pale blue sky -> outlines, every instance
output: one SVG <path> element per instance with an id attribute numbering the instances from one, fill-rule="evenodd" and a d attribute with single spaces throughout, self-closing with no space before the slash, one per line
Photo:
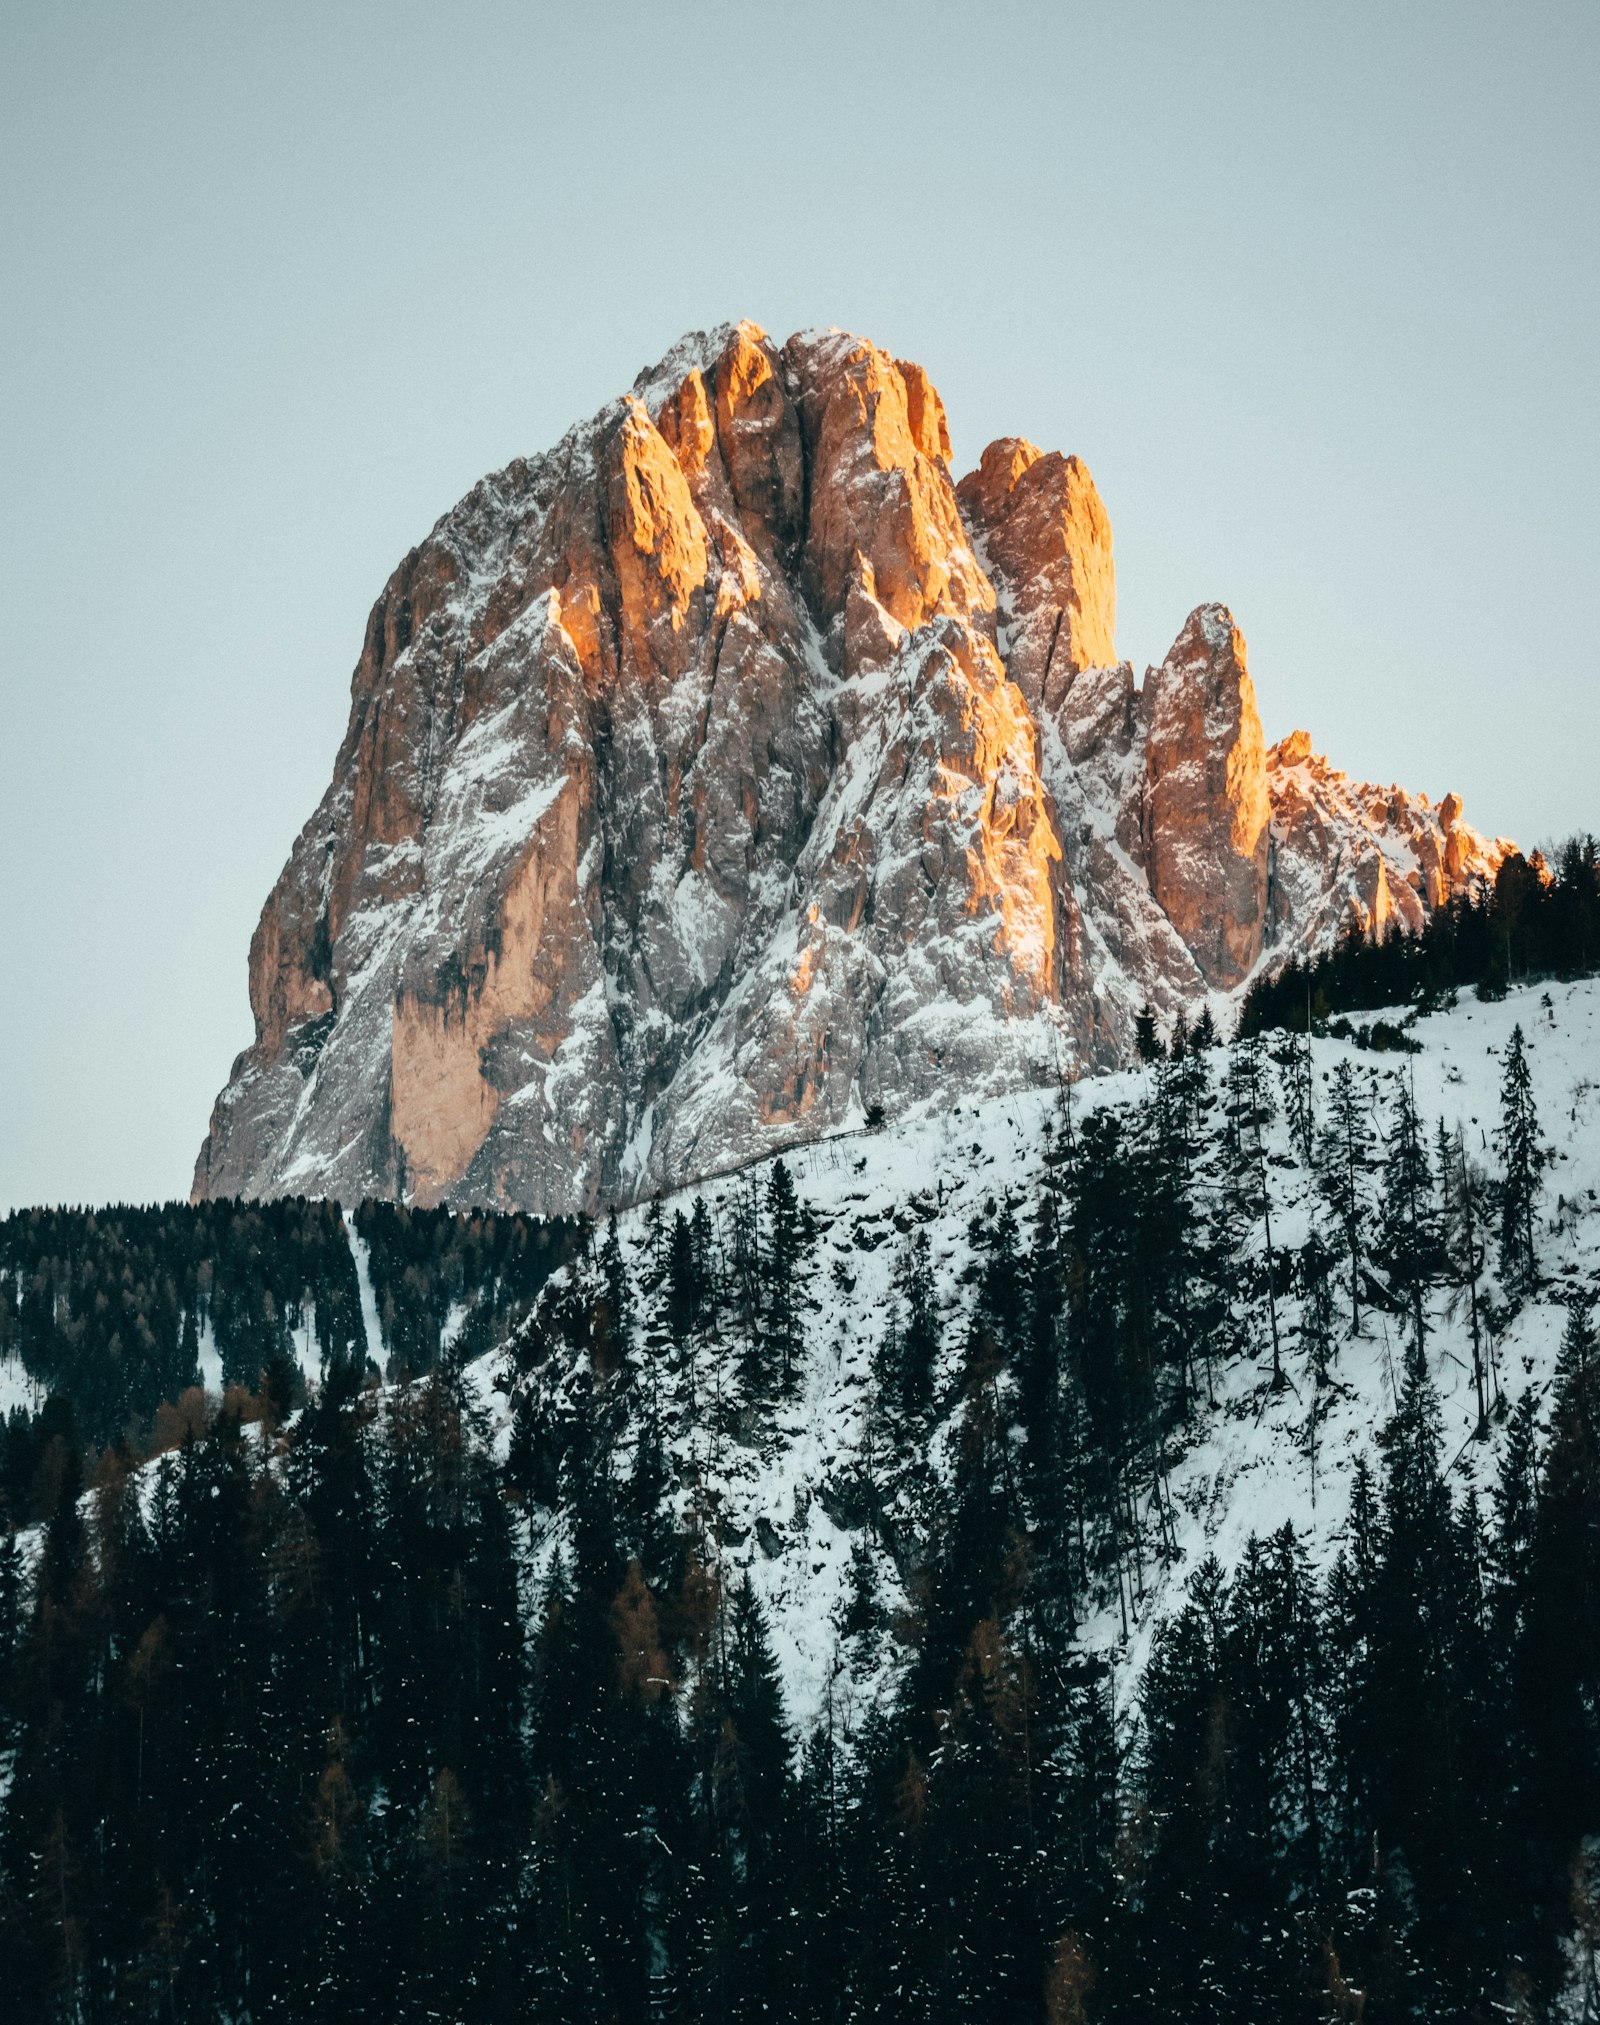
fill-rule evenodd
<path id="1" fill-rule="evenodd" d="M 1600 822 L 1596 628 L 1600 5 L 702 7 L 81 5 L 5 0 L 0 31 L 0 1203 L 184 1194 L 214 1094 L 250 1033 L 244 961 L 261 902 L 329 774 L 368 607 L 395 561 L 482 472 L 546 445 L 691 327 L 748 314 L 775 331 L 839 322 L 927 365 L 946 398 L 959 467 L 1002 432 L 1083 455 L 1115 525 L 1122 652 L 1158 659 L 1195 602 L 1226 599 L 1245 629 L 1268 737 L 1302 724 L 1348 770 L 1464 798 L 1470 819 L 1529 841 Z"/>

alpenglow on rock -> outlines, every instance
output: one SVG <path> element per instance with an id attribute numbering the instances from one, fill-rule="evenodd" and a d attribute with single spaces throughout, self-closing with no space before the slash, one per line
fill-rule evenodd
<path id="1" fill-rule="evenodd" d="M 1303 733 L 1265 752 L 1240 629 L 1221 605 L 1200 606 L 1142 686 L 1116 657 L 1111 523 L 1083 463 L 1005 438 L 956 486 L 943 403 L 923 370 L 835 329 L 778 344 L 750 323 L 687 337 L 630 392 L 542 454 L 482 481 L 397 568 L 370 615 L 333 780 L 267 901 L 249 953 L 255 1041 L 236 1061 L 196 1165 L 195 1196 L 301 1193 L 573 1211 L 627 1199 L 885 1114 L 1124 1062 L 1142 1001 L 1168 1016 L 1239 990 L 1255 969 L 1337 936 L 1347 919 L 1409 922 L 1496 866 L 1498 850 L 1460 822 L 1460 805 L 1352 784 L 1314 757 Z"/>

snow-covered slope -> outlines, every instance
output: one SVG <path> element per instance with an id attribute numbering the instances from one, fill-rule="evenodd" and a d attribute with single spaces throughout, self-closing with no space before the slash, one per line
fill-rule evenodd
<path id="1" fill-rule="evenodd" d="M 745 1573 L 767 1604 L 791 1714 L 804 1728 L 826 1705 L 846 1735 L 893 1674 L 897 1644 L 886 1630 L 867 1659 L 841 1633 L 854 1549 L 868 1542 L 890 1608 L 908 1603 L 900 1570 L 859 1508 L 862 1475 L 891 1480 L 895 1458 L 870 1455 L 875 1363 L 897 1310 L 896 1273 L 912 1231 L 929 1238 L 943 1324 L 943 1373 L 953 1386 L 963 1351 L 981 1223 L 1007 1195 L 1025 1224 L 1045 1183 L 1044 1144 L 1063 1116 L 1061 1093 L 1030 1091 L 972 1102 L 930 1100 L 889 1130 L 840 1136 L 787 1155 L 800 1196 L 821 1225 L 799 1392 L 754 1436 L 719 1433 L 704 1400 L 718 1350 L 700 1352 L 698 1410 L 644 1313 L 632 1349 L 635 1384 L 620 1384 L 622 1425 L 635 1432 L 646 1383 L 659 1398 L 678 1484 L 676 1512 L 709 1515 L 704 1548 L 729 1573 Z M 1369 1302 L 1361 1335 L 1346 1337 L 1342 1316 L 1312 1445 L 1307 1436 L 1315 1390 L 1301 1336 L 1301 1303 L 1292 1291 L 1278 1301 L 1287 1386 L 1274 1391 L 1265 1307 L 1235 1302 L 1245 1352 L 1214 1365 L 1214 1401 L 1203 1397 L 1177 1446 L 1169 1481 L 1175 1551 L 1162 1552 L 1154 1511 L 1146 1511 L 1139 1569 L 1102 1580 L 1083 1637 L 1110 1658 L 1124 1687 L 1143 1664 L 1154 1626 L 1180 1599 L 1186 1579 L 1208 1552 L 1233 1567 L 1249 1537 L 1292 1523 L 1320 1567 L 1335 1553 L 1347 1517 L 1351 1474 L 1393 1408 L 1404 1353 L 1405 1319 Z M 1440 1121 L 1476 1164 L 1493 1171 L 1502 1059 L 1514 1025 L 1522 1025 L 1548 1160 L 1537 1226 L 1542 1288 L 1490 1342 L 1489 1386 L 1507 1404 L 1548 1387 L 1571 1294 L 1600 1295 L 1600 981 L 1514 991 L 1502 1004 L 1467 1000 L 1410 1025 L 1420 1053 L 1374 1053 L 1352 1041 L 1312 1041 L 1317 1127 L 1326 1126 L 1334 1070 L 1348 1061 L 1373 1124 L 1377 1166 L 1363 1184 L 1374 1204 L 1381 1186 L 1382 1138 L 1401 1078 L 1410 1081 L 1430 1147 Z M 1460 1295 L 1438 1286 L 1429 1298 L 1428 1364 L 1441 1400 L 1452 1480 L 1459 1489 L 1492 1482 L 1501 1418 L 1477 1441 L 1469 1323 Z M 1302 1245 L 1319 1210 L 1314 1175 L 1301 1163 L 1282 1110 L 1267 1139 L 1274 1244 L 1283 1255 Z M 575 1373 L 558 1358 L 526 1378 L 503 1353 L 473 1368 L 474 1381 L 507 1442 L 515 1399 L 531 1387 L 540 1418 L 559 1417 Z M 1154 1070 L 1092 1078 L 1070 1095 L 1076 1130 L 1094 1109 L 1138 1106 L 1152 1096 Z M 737 1191 L 764 1183 L 766 1165 L 665 1198 L 665 1216 L 704 1200 L 725 1245 Z M 534 1503 L 528 1535 L 532 1581 L 567 1540 L 563 1515 Z M 639 1277 L 648 1251 L 647 1211 L 639 1207 L 618 1219 L 624 1254 Z M 936 1477 L 949 1481 L 954 1417 L 935 1430 L 929 1449 Z M 1212 1092 L 1222 1091 L 1230 1050 L 1205 1058 Z M 1241 1260 L 1260 1254 L 1260 1231 L 1245 1232 Z M 1483 1293 L 1494 1290 L 1492 1240 Z M 1201 1191 L 1211 1209 L 1220 1175 Z M 616 1458 L 626 1472 L 629 1434 Z"/>

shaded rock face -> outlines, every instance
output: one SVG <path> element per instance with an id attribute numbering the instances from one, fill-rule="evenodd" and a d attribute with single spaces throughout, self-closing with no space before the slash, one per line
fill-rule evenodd
<path id="1" fill-rule="evenodd" d="M 627 395 L 539 456 L 482 481 L 398 567 L 370 615 L 333 780 L 267 901 L 249 953 L 255 1035 L 218 1100 L 196 1170 L 195 1195 L 300 1192 L 507 1205 L 548 1213 L 595 1208 L 860 1122 L 1124 1060 L 1138 1004 L 1187 1008 L 1359 916 L 1408 922 L 1498 861 L 1458 808 L 1350 785 L 1291 740 L 1266 755 L 1240 633 L 1223 607 L 1201 606 L 1142 689 L 1115 655 L 1110 522 L 1084 465 L 1006 438 L 956 487 L 945 410 L 925 371 L 840 331 L 802 333 L 781 346 L 750 324 L 687 337 Z"/>

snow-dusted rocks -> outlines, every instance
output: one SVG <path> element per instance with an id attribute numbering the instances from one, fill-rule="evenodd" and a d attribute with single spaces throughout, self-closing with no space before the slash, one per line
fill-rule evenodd
<path id="1" fill-rule="evenodd" d="M 1512 845 L 1508 839 L 1488 840 L 1461 820 L 1461 798 L 1448 793 L 1435 809 L 1425 795 L 1350 780 L 1312 750 L 1311 736 L 1302 729 L 1292 733 L 1266 754 L 1274 849 L 1274 915 L 1314 943 L 1325 943 L 1353 918 L 1363 929 L 1380 933 L 1395 925 L 1417 929 L 1432 909 L 1453 894 L 1491 880 Z"/>
<path id="2" fill-rule="evenodd" d="M 1289 742 L 1265 759 L 1240 634 L 1221 607 L 1201 607 L 1144 688 L 1115 656 L 1110 521 L 1084 465 L 1007 438 L 956 488 L 944 407 L 924 370 L 839 331 L 802 333 L 780 347 L 749 323 L 688 337 L 620 399 L 551 449 L 481 482 L 398 567 L 371 614 L 333 780 L 266 904 L 249 956 L 255 1035 L 218 1100 L 195 1174 L 196 1195 L 303 1192 L 575 1210 L 638 1194 L 837 1130 L 879 1104 L 891 1115 L 1124 1061 L 1144 998 L 1169 1015 L 1338 930 L 1348 915 L 1409 921 L 1497 861 L 1458 810 L 1351 786 Z"/>
<path id="3" fill-rule="evenodd" d="M 1078 458 L 1046 455 L 1025 440 L 1009 438 L 988 445 L 976 470 L 961 481 L 956 497 L 980 538 L 1001 594 L 1008 631 L 1008 670 L 1032 707 L 1056 708 L 1079 672 L 1115 663 L 1115 589 L 1110 521 L 1089 472 Z"/>
<path id="4" fill-rule="evenodd" d="M 1249 975 L 1262 953 L 1268 894 L 1269 847 L 1264 742 L 1242 635 L 1226 607 L 1206 604 L 1193 612 L 1162 665 L 1147 677 L 1143 698 L 1147 722 L 1145 831 L 1146 867 L 1152 890 L 1210 983 L 1228 989 Z"/>

